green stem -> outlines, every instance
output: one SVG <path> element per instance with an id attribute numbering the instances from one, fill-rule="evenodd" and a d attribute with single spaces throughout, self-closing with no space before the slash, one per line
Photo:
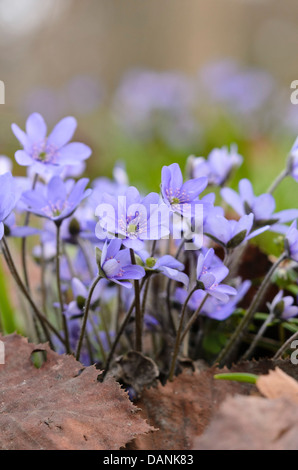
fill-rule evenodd
<path id="1" fill-rule="evenodd" d="M 289 175 L 289 169 L 287 168 L 280 173 L 270 186 L 267 191 L 268 194 L 272 194 L 283 180 L 284 179 Z"/>
<path id="2" fill-rule="evenodd" d="M 58 295 L 60 307 L 60 311 L 65 338 L 65 341 L 66 351 L 69 355 L 71 352 L 69 340 L 69 336 L 66 316 L 64 314 L 64 304 L 63 300 L 61 287 L 60 270 L 60 231 L 61 223 L 59 222 L 60 223 L 56 223 L 56 278 Z"/>
<path id="3" fill-rule="evenodd" d="M 260 340 L 263 336 L 269 324 L 271 323 L 275 316 L 273 312 L 267 316 L 267 318 L 262 325 L 259 330 L 255 337 L 250 346 L 242 357 L 241 359 L 244 360 L 249 359 L 252 355 Z"/>
<path id="4" fill-rule="evenodd" d="M 282 261 L 286 259 L 286 255 L 284 252 L 278 259 L 271 267 L 264 279 L 253 300 L 245 315 L 232 335 L 230 339 L 225 347 L 221 352 L 217 358 L 215 362 L 219 364 L 219 365 L 223 365 L 230 356 L 231 354 L 241 341 L 244 335 L 249 324 L 252 320 L 255 313 L 269 285 L 269 283 L 273 274 Z"/>
<path id="5" fill-rule="evenodd" d="M 82 325 L 78 344 L 76 354 L 76 358 L 79 362 L 80 359 L 80 355 L 83 341 L 85 333 L 87 322 L 89 311 L 90 309 L 91 301 L 94 290 L 98 283 L 102 278 L 102 276 L 98 275 L 91 285 L 86 302 L 84 309 L 84 313 Z"/>

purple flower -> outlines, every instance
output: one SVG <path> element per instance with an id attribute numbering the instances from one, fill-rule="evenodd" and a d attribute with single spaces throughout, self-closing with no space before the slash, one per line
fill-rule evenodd
<path id="1" fill-rule="evenodd" d="M 15 158 L 18 164 L 25 166 L 29 166 L 33 165 L 36 173 L 42 174 L 45 172 L 55 173 L 62 170 L 64 166 L 81 164 L 81 162 L 89 157 L 92 153 L 90 148 L 82 143 L 75 142 L 69 143 L 78 125 L 74 117 L 67 117 L 61 120 L 54 128 L 48 137 L 47 134 L 47 126 L 42 116 L 38 113 L 33 113 L 28 118 L 26 124 L 26 132 L 22 131 L 16 124 L 12 124 L 12 131 L 16 137 L 23 146 L 23 150 L 18 150 L 15 154 Z"/>
<path id="2" fill-rule="evenodd" d="M 8 172 L 11 172 L 12 170 L 12 165 L 13 167 L 12 161 L 10 158 L 4 155 L 0 155 L 0 175 L 2 175 Z"/>
<path id="3" fill-rule="evenodd" d="M 298 262 L 298 235 L 297 224 L 296 220 L 295 220 L 290 227 L 286 235 L 285 240 L 285 246 L 287 254 L 290 258 L 297 262 Z"/>
<path id="4" fill-rule="evenodd" d="M 73 278 L 71 281 L 71 285 L 74 299 L 67 306 L 64 312 L 63 312 L 69 319 L 82 316 L 84 309 L 85 303 L 88 296 L 88 290 L 82 282 L 77 278 Z M 98 301 L 102 293 L 103 285 L 100 281 L 95 288 L 92 297 L 92 305 L 94 306 Z"/>
<path id="5" fill-rule="evenodd" d="M 220 300 L 214 297 L 209 297 L 204 304 L 200 314 L 216 320 L 221 321 L 225 320 L 233 314 L 235 310 L 237 305 L 243 298 L 249 289 L 251 285 L 251 281 L 245 280 L 237 289 L 237 293 L 228 302 L 224 303 Z M 188 306 L 190 309 L 195 311 L 201 303 L 205 295 L 204 291 L 198 290 L 194 292 L 189 301 Z M 179 302 L 183 304 L 187 296 L 187 292 L 179 287 L 176 292 L 176 297 Z"/>
<path id="6" fill-rule="evenodd" d="M 298 137 L 297 137 L 293 145 L 289 155 L 287 169 L 290 175 L 298 182 Z"/>
<path id="7" fill-rule="evenodd" d="M 187 287 L 189 283 L 189 279 L 187 275 L 183 273 L 184 265 L 173 257 L 169 255 L 164 255 L 158 259 L 150 256 L 149 253 L 144 250 L 137 253 L 140 257 L 144 264 L 146 271 L 156 273 L 161 273 L 167 277 L 174 280 L 174 281 L 183 283 Z"/>
<path id="8" fill-rule="evenodd" d="M 267 303 L 269 311 L 273 313 L 276 317 L 281 318 L 287 320 L 298 315 L 298 306 L 293 305 L 294 301 L 293 296 L 283 296 L 284 293 L 282 289 L 274 298 L 271 303 Z"/>
<path id="9" fill-rule="evenodd" d="M 265 226 L 251 232 L 253 225 L 254 216 L 252 213 L 248 215 L 243 215 L 238 221 L 234 220 L 229 220 L 220 215 L 214 216 L 212 214 L 208 217 L 204 226 L 204 233 L 218 243 L 225 247 L 225 248 L 232 249 L 238 246 L 245 241 L 255 237 L 269 228 L 269 226 Z"/>
<path id="10" fill-rule="evenodd" d="M 200 176 L 207 176 L 209 185 L 223 185 L 230 176 L 233 169 L 238 167 L 242 164 L 243 158 L 242 156 L 238 154 L 236 145 L 232 145 L 230 151 L 227 147 L 217 148 L 213 149 L 209 155 L 207 160 L 202 157 L 197 157 L 191 156 L 188 160 L 188 166 L 191 177 L 196 178 Z"/>
<path id="11" fill-rule="evenodd" d="M 160 201 L 160 196 L 156 193 L 150 193 L 142 199 L 136 187 L 129 187 L 126 191 L 123 196 L 114 197 L 106 193 L 101 202 L 96 209 L 95 215 L 99 217 L 99 221 L 96 227 L 96 236 L 100 239 L 111 238 L 111 235 L 122 239 L 123 244 L 128 248 L 139 250 L 143 249 L 144 240 L 155 240 L 169 236 L 169 223 L 168 210 L 167 206 Z"/>
<path id="12" fill-rule="evenodd" d="M 4 221 L 10 214 L 16 205 L 19 197 L 19 192 L 14 179 L 10 172 L 0 175 L 0 241 L 4 234 Z"/>
<path id="13" fill-rule="evenodd" d="M 285 233 L 289 228 L 282 223 L 291 221 L 298 216 L 298 209 L 293 209 L 285 210 L 275 213 L 274 214 L 275 206 L 275 198 L 270 194 L 266 193 L 259 196 L 255 196 L 251 182 L 247 179 L 242 179 L 239 183 L 239 194 L 235 191 L 229 188 L 223 188 L 221 191 L 221 195 L 226 202 L 241 216 L 252 213 L 254 214 L 254 228 L 261 227 L 265 225 L 271 225 L 270 230 L 278 232 Z"/>
<path id="14" fill-rule="evenodd" d="M 198 203 L 198 196 L 207 186 L 208 180 L 205 176 L 198 178 L 189 180 L 183 183 L 183 178 L 181 170 L 177 163 L 174 163 L 169 166 L 164 166 L 162 169 L 162 173 L 161 190 L 163 198 L 165 202 L 173 212 L 177 212 L 188 217 L 192 215 L 191 211 L 192 205 Z"/>
<path id="15" fill-rule="evenodd" d="M 16 223 L 16 219 L 15 215 L 12 211 L 11 214 L 5 219 L 4 223 L 5 231 L 5 235 L 11 237 L 17 237 L 24 238 L 28 236 L 35 235 L 40 233 L 40 230 L 37 229 L 33 227 L 25 226 L 18 226 Z"/>
<path id="16" fill-rule="evenodd" d="M 215 266 L 213 265 L 214 261 L 214 251 L 211 247 L 204 256 L 203 252 L 199 255 L 197 263 L 197 286 L 199 290 L 203 290 L 211 296 L 225 303 L 229 301 L 229 295 L 236 295 L 237 291 L 232 287 L 221 283 L 222 280 L 228 275 L 229 271 L 227 267 L 222 264 L 224 263 L 218 264 L 217 261 Z"/>
<path id="17" fill-rule="evenodd" d="M 87 197 L 90 193 L 91 189 L 85 190 L 89 180 L 86 178 L 81 179 L 74 184 L 72 184 L 72 188 L 70 189 L 69 181 L 65 182 L 58 176 L 54 176 L 47 185 L 37 185 L 36 189 L 24 192 L 22 196 L 22 200 L 28 207 L 28 211 L 32 212 L 38 216 L 48 218 L 57 224 L 62 222 L 66 218 L 71 216 L 77 208 L 81 201 Z"/>
<path id="18" fill-rule="evenodd" d="M 102 252 L 97 248 L 97 255 L 99 271 L 105 278 L 122 286 L 130 289 L 133 285 L 127 280 L 138 280 L 145 276 L 145 271 L 143 267 L 136 265 L 132 265 L 129 248 L 121 250 L 122 241 L 119 239 L 114 239 L 109 242 L 105 242 Z"/>

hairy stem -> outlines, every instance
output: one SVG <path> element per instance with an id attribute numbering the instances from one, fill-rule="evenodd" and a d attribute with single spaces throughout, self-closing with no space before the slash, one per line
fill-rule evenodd
<path id="1" fill-rule="evenodd" d="M 297 339 L 298 339 L 298 331 L 297 331 L 284 343 L 276 353 L 273 358 L 273 360 L 276 360 L 280 358 L 287 350 L 290 346 L 293 341 Z"/>
<path id="2" fill-rule="evenodd" d="M 267 193 L 272 194 L 283 180 L 284 179 L 289 175 L 289 169 L 287 168 L 280 173 L 270 186 L 267 191 Z"/>
<path id="3" fill-rule="evenodd" d="M 225 347 L 221 352 L 217 358 L 215 362 L 222 366 L 228 360 L 231 354 L 241 341 L 245 333 L 248 326 L 252 320 L 255 313 L 269 285 L 269 283 L 273 274 L 282 261 L 286 259 L 286 255 L 287 254 L 283 253 L 274 264 L 273 264 L 265 277 L 245 315 L 232 335 L 230 339 Z"/>
<path id="4" fill-rule="evenodd" d="M 172 357 L 172 360 L 170 368 L 169 376 L 169 380 L 171 381 L 173 380 L 176 364 L 176 362 L 180 347 L 181 339 L 182 332 L 184 320 L 185 315 L 187 306 L 190 299 L 193 294 L 197 289 L 196 285 L 189 293 L 183 305 L 179 323 L 178 330 L 176 336 L 176 340 Z"/>
<path id="5" fill-rule="evenodd" d="M 24 296 L 27 300 L 37 318 L 38 318 L 41 324 L 47 339 L 51 346 L 51 339 L 49 334 L 48 329 L 52 331 L 57 337 L 62 344 L 66 344 L 64 340 L 58 331 L 49 321 L 44 314 L 40 311 L 36 305 L 18 273 L 16 267 L 14 263 L 7 243 L 4 237 L 2 239 L 2 245 L 4 257 L 10 271 L 14 279 Z"/>
<path id="6" fill-rule="evenodd" d="M 171 293 L 172 279 L 169 278 L 167 282 L 166 291 L 166 301 L 168 316 L 170 328 L 172 329 L 174 335 L 176 334 L 176 330 L 175 323 L 172 313 L 171 304 Z M 182 238 L 182 240 L 177 250 L 175 255 L 175 259 L 179 260 L 178 259 L 182 250 L 184 246 L 185 240 L 185 238 Z"/>
<path id="7" fill-rule="evenodd" d="M 189 320 L 186 325 L 183 333 L 181 336 L 180 344 L 181 343 L 182 343 L 186 335 L 189 331 L 193 325 L 197 317 L 200 312 L 206 301 L 209 296 L 209 294 L 207 293 L 202 300 L 200 304 Z"/>
<path id="8" fill-rule="evenodd" d="M 84 309 L 84 313 L 82 325 L 79 339 L 76 354 L 76 358 L 79 362 L 80 358 L 80 355 L 84 337 L 89 313 L 92 297 L 95 288 L 98 283 L 102 278 L 102 276 L 98 275 L 91 285 L 85 305 Z"/>
<path id="9" fill-rule="evenodd" d="M 66 317 L 64 314 L 64 304 L 63 300 L 61 287 L 60 270 L 60 231 L 61 223 L 56 223 L 56 278 L 58 295 L 60 307 L 60 311 L 62 322 L 65 337 L 65 341 L 66 351 L 69 355 L 71 352 L 69 340 L 69 336 L 67 322 Z"/>
<path id="10" fill-rule="evenodd" d="M 252 355 L 260 340 L 263 336 L 269 324 L 271 323 L 275 316 L 274 313 L 270 313 L 260 328 L 250 346 L 242 357 L 241 359 L 244 360 L 249 359 Z"/>
<path id="11" fill-rule="evenodd" d="M 140 285 L 138 280 L 134 280 L 135 300 L 135 347 L 136 351 L 141 352 L 142 352 L 142 337 L 143 327 L 142 316 L 140 300 Z M 131 261 L 134 266 L 136 262 L 134 251 L 130 248 Z"/>
<path id="12" fill-rule="evenodd" d="M 113 358 L 116 348 L 123 333 L 125 329 L 128 324 L 132 314 L 135 307 L 135 301 L 134 299 L 118 331 L 110 351 L 105 365 L 105 369 L 101 377 L 103 381 L 105 377 L 109 370 L 111 362 Z M 140 288 L 140 292 L 145 284 L 146 278 L 143 278 L 141 282 Z"/>
<path id="13" fill-rule="evenodd" d="M 27 238 L 23 237 L 21 241 L 21 252 L 22 266 L 25 285 L 27 289 L 28 292 L 30 292 L 30 287 L 26 258 L 26 250 Z M 24 224 L 25 228 L 29 225 L 30 217 L 31 215 L 29 211 L 26 214 Z M 38 180 L 38 174 L 35 174 L 32 185 L 32 190 L 34 190 Z"/>

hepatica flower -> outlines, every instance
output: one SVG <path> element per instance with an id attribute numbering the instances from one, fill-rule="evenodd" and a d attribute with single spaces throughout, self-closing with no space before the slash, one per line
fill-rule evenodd
<path id="1" fill-rule="evenodd" d="M 239 183 L 239 194 L 235 191 L 229 188 L 223 188 L 221 191 L 221 195 L 226 202 L 241 216 L 252 213 L 254 214 L 254 228 L 261 227 L 265 225 L 271 225 L 270 230 L 278 232 L 285 233 L 289 228 L 283 224 L 291 221 L 298 216 L 298 209 L 289 209 L 274 213 L 275 207 L 275 198 L 270 194 L 266 193 L 259 196 L 255 196 L 251 182 L 247 179 L 242 179 Z"/>
<path id="2" fill-rule="evenodd" d="M 229 301 L 229 295 L 236 295 L 237 293 L 236 289 L 228 285 L 222 284 L 221 285 L 221 281 L 226 278 L 229 272 L 228 268 L 222 263 L 219 264 L 218 262 L 214 263 L 215 254 L 212 248 L 207 251 L 207 254 L 200 253 L 197 263 L 197 286 L 199 290 L 203 290 L 211 296 L 225 303 Z"/>
<path id="3" fill-rule="evenodd" d="M 24 166 L 33 166 L 35 172 L 41 174 L 47 171 L 54 173 L 62 170 L 64 166 L 81 164 L 81 162 L 89 157 L 92 153 L 90 148 L 85 144 L 76 142 L 68 143 L 72 138 L 77 126 L 75 118 L 71 117 L 67 117 L 61 120 L 54 128 L 51 133 L 47 137 L 47 126 L 42 116 L 38 113 L 33 113 L 28 118 L 26 124 L 26 132 L 20 129 L 18 125 L 12 123 L 12 131 L 23 147 L 23 150 L 18 150 L 15 154 L 15 158 L 18 164 Z"/>
<path id="4" fill-rule="evenodd" d="M 63 182 L 59 176 L 54 176 L 46 186 L 42 185 L 37 185 L 36 189 L 24 192 L 22 196 L 23 202 L 28 206 L 28 210 L 38 216 L 47 218 L 59 225 L 63 220 L 72 215 L 82 200 L 86 198 L 91 193 L 91 189 L 85 189 L 89 181 L 87 178 L 82 178 L 74 184 L 70 190 L 69 186 L 69 182 Z"/>
<path id="5" fill-rule="evenodd" d="M 10 214 L 14 208 L 16 204 L 19 197 L 19 192 L 16 186 L 15 181 L 13 177 L 10 172 L 0 175 L 0 241 L 4 234 L 4 226 L 5 220 Z"/>
<path id="6" fill-rule="evenodd" d="M 113 240 L 105 242 L 102 252 L 97 248 L 97 256 L 99 272 L 104 277 L 111 281 L 121 285 L 127 288 L 131 288 L 132 284 L 128 280 L 138 280 L 145 276 L 145 271 L 143 267 L 131 264 L 130 249 L 125 249 L 121 250 L 122 241 L 119 239 L 113 239 Z"/>
<path id="7" fill-rule="evenodd" d="M 212 214 L 208 217 L 204 226 L 204 233 L 218 243 L 225 247 L 225 248 L 232 249 L 238 246 L 245 241 L 250 239 L 258 235 L 268 229 L 268 225 L 253 231 L 251 231 L 253 226 L 254 216 L 251 212 L 251 214 L 242 216 L 238 221 L 234 220 L 229 220 L 220 215 L 213 216 Z"/>
<path id="8" fill-rule="evenodd" d="M 293 305 L 294 301 L 293 296 L 285 296 L 282 289 L 274 298 L 271 303 L 267 304 L 269 311 L 273 313 L 275 316 L 284 320 L 287 320 L 294 317 L 298 315 L 298 306 Z"/>
<path id="9" fill-rule="evenodd" d="M 136 188 L 131 186 L 126 191 L 122 196 L 112 196 L 106 193 L 97 208 L 95 213 L 99 218 L 99 222 L 96 227 L 96 236 L 100 239 L 111 238 L 115 236 L 122 239 L 123 244 L 128 248 L 139 250 L 143 249 L 144 240 L 157 240 L 165 237 L 169 235 L 169 223 L 168 210 L 167 206 L 160 201 L 160 196 L 156 193 L 149 193 L 143 199 Z"/>
<path id="10" fill-rule="evenodd" d="M 213 149 L 206 160 L 206 158 L 190 156 L 188 160 L 188 164 L 192 177 L 196 178 L 200 176 L 207 176 L 209 185 L 223 185 L 227 180 L 231 174 L 233 169 L 238 167 L 242 164 L 243 158 L 238 152 L 236 146 L 232 145 L 229 151 L 228 147 L 217 148 Z"/>
<path id="11" fill-rule="evenodd" d="M 0 155 L 0 175 L 2 175 L 8 172 L 11 172 L 12 170 L 12 165 L 13 167 L 12 161 L 10 158 L 4 155 Z"/>
<path id="12" fill-rule="evenodd" d="M 204 304 L 201 311 L 201 315 L 204 315 L 216 320 L 220 321 L 224 321 L 233 314 L 238 304 L 243 298 L 249 289 L 251 285 L 251 281 L 245 280 L 237 289 L 237 293 L 232 297 L 225 303 L 218 299 L 210 296 Z M 202 302 L 205 296 L 204 291 L 198 290 L 193 293 L 188 303 L 188 307 L 192 310 L 195 311 Z M 176 298 L 179 303 L 183 304 L 187 296 L 187 292 L 179 287 L 176 292 Z"/>
<path id="13" fill-rule="evenodd" d="M 18 226 L 16 223 L 16 219 L 15 215 L 12 211 L 9 216 L 5 219 L 4 223 L 5 233 L 6 236 L 19 238 L 24 238 L 28 236 L 35 235 L 40 233 L 40 230 L 37 229 L 33 227 L 25 226 Z"/>
<path id="14" fill-rule="evenodd" d="M 82 282 L 77 278 L 73 278 L 71 281 L 71 285 L 74 299 L 67 306 L 64 313 L 69 319 L 79 317 L 83 315 L 85 306 L 86 300 L 88 296 L 88 290 Z M 92 297 L 92 306 L 90 307 L 96 306 L 98 302 L 103 290 L 102 279 L 97 285 L 94 290 Z"/>
<path id="15" fill-rule="evenodd" d="M 286 235 L 285 240 L 285 246 L 288 256 L 295 261 L 298 262 L 298 235 L 297 224 L 296 220 L 295 220 L 290 227 Z"/>
<path id="16" fill-rule="evenodd" d="M 208 183 L 208 179 L 205 176 L 189 180 L 183 183 L 183 178 L 181 170 L 177 163 L 174 163 L 169 166 L 164 166 L 162 169 L 162 173 L 161 190 L 163 198 L 165 202 L 173 212 L 177 212 L 188 217 L 192 215 L 192 206 L 199 202 L 198 197 L 201 192 L 205 189 Z"/>
<path id="17" fill-rule="evenodd" d="M 289 167 L 289 171 L 292 177 L 298 182 L 298 136 L 295 141 L 291 150 L 290 155 L 288 162 Z"/>
<path id="18" fill-rule="evenodd" d="M 137 253 L 140 257 L 144 264 L 146 271 L 153 273 L 161 273 L 167 277 L 176 281 L 182 283 L 187 287 L 189 282 L 189 278 L 186 274 L 182 272 L 184 269 L 184 265 L 173 257 L 169 255 L 164 255 L 159 258 L 151 257 L 148 252 L 144 250 Z"/>

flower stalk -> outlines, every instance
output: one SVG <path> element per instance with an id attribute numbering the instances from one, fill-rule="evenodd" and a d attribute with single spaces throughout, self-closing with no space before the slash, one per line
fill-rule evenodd
<path id="1" fill-rule="evenodd" d="M 225 347 L 221 352 L 217 358 L 215 362 L 220 366 L 226 364 L 234 350 L 240 343 L 248 327 L 252 320 L 254 315 L 264 296 L 266 292 L 273 274 L 278 267 L 287 257 L 285 253 L 283 253 L 271 267 L 264 279 L 253 300 L 245 315 L 233 334 Z"/>

